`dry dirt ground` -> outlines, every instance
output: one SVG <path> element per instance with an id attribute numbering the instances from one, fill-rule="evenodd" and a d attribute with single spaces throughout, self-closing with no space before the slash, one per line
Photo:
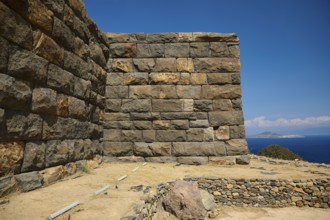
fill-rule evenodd
<path id="1" fill-rule="evenodd" d="M 330 168 L 317 166 L 316 164 L 308 164 L 305 166 L 297 166 L 292 162 L 286 165 L 274 165 L 253 158 L 250 165 L 235 165 L 227 166 L 211 165 L 196 166 L 169 164 L 158 164 L 148 163 L 144 166 L 140 163 L 103 163 L 89 173 L 79 173 L 47 187 L 41 188 L 30 192 L 13 194 L 3 199 L 7 199 L 11 202 L 0 206 L 0 220 L 25 219 L 31 220 L 46 219 L 48 215 L 78 200 L 81 204 L 69 212 L 56 219 L 68 219 L 69 214 L 71 220 L 98 219 L 103 220 L 117 220 L 129 213 L 134 204 L 139 204 L 144 196 L 143 192 L 132 192 L 129 187 L 138 185 L 151 186 L 153 191 L 159 183 L 172 181 L 178 179 L 190 176 L 213 176 L 233 178 L 260 178 L 283 179 L 295 179 L 330 178 Z M 330 210 L 311 208 L 278 208 L 278 209 L 266 208 L 219 207 L 220 213 L 216 219 L 226 220 L 231 219 L 297 219 L 301 220 L 306 219 L 330 219 Z M 106 194 L 101 194 L 94 197 L 94 192 L 109 184 L 111 185 Z M 122 181 L 117 180 L 124 175 L 129 175 L 126 179 Z M 268 175 L 264 173 L 273 172 L 279 173 L 274 175 Z M 139 169 L 135 172 L 131 171 L 139 165 Z"/>

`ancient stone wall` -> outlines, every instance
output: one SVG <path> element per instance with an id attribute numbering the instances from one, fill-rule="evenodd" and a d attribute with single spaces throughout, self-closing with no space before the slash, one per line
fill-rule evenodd
<path id="1" fill-rule="evenodd" d="M 99 139 L 103 137 L 103 128 L 100 121 L 104 107 L 105 84 L 107 71 L 106 62 L 109 52 L 106 38 L 93 21 L 86 14 L 85 7 L 82 0 L 0 0 L 0 7 L 0 168 L 0 176 L 10 176 L 17 173 L 16 180 L 22 179 L 19 173 L 41 170 L 45 168 L 92 157 L 96 154 L 102 153 L 102 144 Z M 25 178 L 42 182 L 38 172 L 31 172 L 31 176 Z"/>
<path id="2" fill-rule="evenodd" d="M 206 163 L 210 157 L 232 155 L 246 154 L 247 150 L 242 109 L 240 79 L 239 42 L 238 37 L 234 34 L 202 33 L 171 33 L 149 34 L 116 34 L 108 33 L 110 56 L 108 63 L 109 72 L 107 77 L 106 96 L 106 108 L 104 128 L 104 155 L 119 157 L 132 155 L 144 158 L 148 161 L 159 162 L 178 161 L 184 163 Z"/>

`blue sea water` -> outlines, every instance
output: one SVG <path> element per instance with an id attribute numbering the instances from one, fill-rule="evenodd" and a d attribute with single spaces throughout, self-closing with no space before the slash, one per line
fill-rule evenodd
<path id="1" fill-rule="evenodd" d="M 330 164 L 330 136 L 307 136 L 304 138 L 285 138 L 281 139 L 277 138 L 271 139 L 273 138 L 247 138 L 248 145 L 250 150 L 254 153 L 267 146 L 271 144 L 277 144 L 287 148 L 299 155 L 305 160 L 310 162 L 325 163 Z"/>

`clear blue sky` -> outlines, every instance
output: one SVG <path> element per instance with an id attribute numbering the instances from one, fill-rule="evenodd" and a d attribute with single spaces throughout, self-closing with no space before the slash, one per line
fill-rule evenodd
<path id="1" fill-rule="evenodd" d="M 240 39 L 241 58 L 242 70 L 243 106 L 248 134 L 254 133 L 266 130 L 285 133 L 320 134 L 330 134 L 330 0 L 324 0 L 96 0 L 85 0 L 87 12 L 104 32 L 220 32 L 225 33 L 234 32 L 238 34 Z"/>

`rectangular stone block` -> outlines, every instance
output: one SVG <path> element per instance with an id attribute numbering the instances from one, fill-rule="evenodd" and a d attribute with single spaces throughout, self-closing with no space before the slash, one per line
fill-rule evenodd
<path id="1" fill-rule="evenodd" d="M 164 99 L 175 99 L 177 98 L 176 87 L 177 86 L 171 85 L 161 85 L 159 86 L 160 90 L 160 94 L 159 98 Z"/>
<path id="2" fill-rule="evenodd" d="M 173 142 L 182 141 L 186 141 L 187 137 L 186 136 L 186 132 L 183 130 L 157 130 L 156 133 L 156 137 L 157 141 L 162 142 Z"/>
<path id="3" fill-rule="evenodd" d="M 178 156 L 177 161 L 179 164 L 192 165 L 203 165 L 208 164 L 208 157 L 203 157 L 200 156 L 196 157 L 179 157 Z"/>
<path id="4" fill-rule="evenodd" d="M 238 58 L 240 57 L 240 52 L 239 45 L 237 44 L 228 44 L 228 47 L 230 56 L 232 56 Z"/>
<path id="5" fill-rule="evenodd" d="M 41 142 L 30 142 L 26 144 L 24 152 L 24 158 L 21 170 L 21 172 L 26 172 L 30 171 L 41 170 L 45 168 L 45 157 L 46 147 L 45 143 Z"/>
<path id="6" fill-rule="evenodd" d="M 237 34 L 233 33 L 224 34 L 222 33 L 215 33 L 209 32 L 211 33 L 201 32 L 193 32 L 193 41 L 202 42 L 238 42 L 239 40 Z"/>
<path id="7" fill-rule="evenodd" d="M 221 142 L 176 142 L 174 143 L 173 144 L 172 151 L 172 155 L 175 156 L 224 156 L 225 154 L 225 144 Z"/>
<path id="8" fill-rule="evenodd" d="M 191 74 L 189 73 L 182 72 L 181 75 L 180 80 L 178 84 L 181 85 L 189 85 L 190 83 Z"/>
<path id="9" fill-rule="evenodd" d="M 90 93 L 92 85 L 90 81 L 88 80 L 83 79 L 78 77 L 74 77 L 74 95 L 80 98 L 85 100 L 89 100 L 90 98 Z"/>
<path id="10" fill-rule="evenodd" d="M 121 135 L 121 141 L 126 142 L 137 142 L 142 141 L 142 131 L 140 130 L 122 130 Z"/>
<path id="11" fill-rule="evenodd" d="M 177 84 L 179 82 L 180 78 L 180 73 L 153 73 L 149 74 L 149 80 L 151 84 Z"/>
<path id="12" fill-rule="evenodd" d="M 139 130 L 150 130 L 154 127 L 153 126 L 151 121 L 134 121 L 133 123 L 135 128 Z"/>
<path id="13" fill-rule="evenodd" d="M 194 110 L 194 100 L 192 99 L 183 99 L 179 100 L 182 102 L 182 110 L 185 112 L 190 112 Z"/>
<path id="14" fill-rule="evenodd" d="M 0 57 L 0 72 L 3 73 L 7 73 L 8 62 L 9 52 L 9 42 L 7 40 L 0 36 L 0 46 L 1 50 Z"/>
<path id="15" fill-rule="evenodd" d="M 187 99 L 200 99 L 201 97 L 201 86 L 178 85 L 177 88 L 177 92 L 178 98 Z"/>
<path id="16" fill-rule="evenodd" d="M 215 99 L 217 100 L 213 100 L 213 110 L 217 110 L 224 111 L 232 110 L 233 108 L 232 103 L 230 99 Z"/>
<path id="17" fill-rule="evenodd" d="M 160 156 L 156 157 L 146 157 L 145 160 L 146 162 L 155 163 L 173 163 L 177 162 L 177 158 L 176 157 L 168 156 Z"/>
<path id="18" fill-rule="evenodd" d="M 142 44 L 138 43 L 137 46 L 137 57 L 146 58 L 150 58 L 163 57 L 164 55 L 164 44 Z"/>
<path id="19" fill-rule="evenodd" d="M 153 100 L 152 101 L 152 110 L 155 112 L 178 112 L 183 110 L 183 103 L 181 100 L 171 99 L 155 99 Z"/>
<path id="20" fill-rule="evenodd" d="M 147 33 L 146 39 L 148 43 L 167 43 L 176 42 L 177 36 L 177 34 L 175 33 L 149 33 L 148 35 Z"/>
<path id="21" fill-rule="evenodd" d="M 57 42 L 61 45 L 68 49 L 68 50 L 73 51 L 75 50 L 75 39 L 74 35 L 68 26 L 64 24 L 61 20 L 55 17 L 54 18 L 54 23 L 52 33 L 52 35 Z"/>
<path id="22" fill-rule="evenodd" d="M 194 111 L 208 112 L 213 110 L 213 105 L 212 107 L 213 101 L 211 100 L 194 100 Z"/>
<path id="23" fill-rule="evenodd" d="M 208 128 L 209 126 L 209 121 L 207 120 L 196 120 L 194 121 L 190 121 L 189 125 L 191 129 L 192 128 Z"/>
<path id="24" fill-rule="evenodd" d="M 79 77 L 83 78 L 87 80 L 89 79 L 89 73 L 91 69 L 91 65 L 90 65 L 82 59 L 76 55 L 70 52 L 66 51 L 65 50 L 64 69 L 74 74 Z"/>
<path id="25" fill-rule="evenodd" d="M 20 173 L 22 161 L 24 157 L 24 142 L 0 142 L 0 153 L 1 157 L 0 164 L 0 177 Z M 1 186 L 1 180 L 0 182 L 0 193 L 2 189 Z"/>
<path id="26" fill-rule="evenodd" d="M 50 64 L 49 63 L 48 72 L 47 85 L 51 88 L 56 89 L 54 90 L 59 91 L 70 95 L 73 94 L 75 85 L 75 78 L 73 74 L 69 72 L 64 70 L 56 65 Z"/>
<path id="27" fill-rule="evenodd" d="M 46 88 L 36 88 L 33 90 L 32 97 L 32 111 L 37 113 L 46 114 L 56 114 L 57 100 L 57 94 L 54 90 Z"/>
<path id="28" fill-rule="evenodd" d="M 56 115 L 64 117 L 68 117 L 69 113 L 69 109 L 68 96 L 60 94 L 58 94 L 57 97 L 56 111 Z"/>
<path id="29" fill-rule="evenodd" d="M 138 99 L 155 98 L 159 98 L 160 90 L 159 86 L 147 85 L 139 85 L 135 86 L 130 86 L 129 89 L 129 98 Z"/>
<path id="30" fill-rule="evenodd" d="M 202 142 L 204 139 L 204 129 L 202 128 L 191 128 L 187 130 L 187 141 L 192 142 Z"/>
<path id="31" fill-rule="evenodd" d="M 214 130 L 214 135 L 217 141 L 218 140 L 229 140 L 230 138 L 230 133 L 229 126 L 221 126 L 215 129 Z"/>
<path id="32" fill-rule="evenodd" d="M 133 149 L 134 155 L 146 157 L 159 156 L 170 156 L 171 154 L 172 143 L 166 143 L 156 142 L 152 143 L 136 142 L 135 144 L 134 142 Z"/>
<path id="33" fill-rule="evenodd" d="M 165 57 L 181 57 L 179 58 L 185 57 L 189 57 L 189 43 L 166 43 L 165 46 Z"/>
<path id="34" fill-rule="evenodd" d="M 230 138 L 233 139 L 244 139 L 245 137 L 245 129 L 244 125 L 241 125 L 237 126 L 231 126 L 229 127 L 230 133 Z"/>
<path id="35" fill-rule="evenodd" d="M 208 57 L 209 55 L 209 51 L 210 43 L 206 42 L 192 42 L 194 43 L 190 43 L 190 57 L 194 58 L 197 57 Z"/>
<path id="36" fill-rule="evenodd" d="M 69 141 L 49 140 L 51 141 L 47 141 L 46 148 L 46 158 L 45 156 L 46 167 L 56 166 L 59 165 L 63 165 L 73 160 L 74 156 L 74 141 Z"/>
<path id="37" fill-rule="evenodd" d="M 137 48 L 136 43 L 113 43 L 111 44 L 110 45 L 110 55 L 111 57 L 128 58 L 135 57 L 137 53 Z"/>
<path id="38" fill-rule="evenodd" d="M 126 113 L 105 113 L 104 116 L 104 120 L 107 121 L 126 121 L 130 120 L 130 114 Z"/>
<path id="39" fill-rule="evenodd" d="M 211 42 L 210 44 L 210 48 L 211 56 L 214 57 L 228 57 L 229 55 L 229 51 L 227 43 L 223 42 Z"/>
<path id="40" fill-rule="evenodd" d="M 105 141 L 120 142 L 121 140 L 121 130 L 111 129 L 104 129 L 104 134 L 103 138 Z"/>
<path id="41" fill-rule="evenodd" d="M 197 118 L 195 113 L 193 112 L 162 112 L 160 115 L 161 119 L 165 119 L 174 120 L 183 119 L 196 120 Z"/>
<path id="42" fill-rule="evenodd" d="M 129 87 L 127 86 L 106 86 L 106 97 L 112 99 L 119 99 L 128 98 L 129 96 Z"/>
<path id="43" fill-rule="evenodd" d="M 121 84 L 124 85 L 143 85 L 148 84 L 148 73 L 146 72 L 138 72 L 136 73 L 127 73 L 123 74 L 122 78 L 121 79 Z"/>
<path id="44" fill-rule="evenodd" d="M 154 112 L 150 112 L 144 113 L 146 112 L 141 113 L 137 112 L 132 112 L 131 114 L 130 112 L 131 119 L 134 120 L 155 120 L 160 119 L 160 117 L 159 113 Z"/>
<path id="45" fill-rule="evenodd" d="M 221 111 L 217 112 L 210 112 L 208 113 L 209 115 L 210 126 L 215 126 L 234 125 L 242 125 L 244 122 L 243 116 L 243 112 L 241 111 Z"/>
<path id="46" fill-rule="evenodd" d="M 143 141 L 147 143 L 151 143 L 156 141 L 156 131 L 154 130 L 143 130 L 142 133 L 143 137 Z"/>
<path id="47" fill-rule="evenodd" d="M 240 98 L 242 95 L 241 87 L 237 85 L 232 85 L 226 84 L 228 85 L 203 85 L 201 91 L 201 98 L 204 99 L 208 99 L 212 100 L 219 99 L 231 99 Z"/>
<path id="48" fill-rule="evenodd" d="M 133 63 L 136 69 L 141 72 L 151 72 L 153 69 L 155 65 L 155 59 L 153 58 L 143 58 L 139 59 L 133 59 Z"/>
<path id="49" fill-rule="evenodd" d="M 16 175 L 15 174 L 15 178 L 21 191 L 26 192 L 42 187 L 43 179 L 39 172 L 35 171 L 34 172 L 24 173 Z"/>
<path id="50" fill-rule="evenodd" d="M 122 85 L 122 81 L 123 73 L 113 72 L 109 73 L 107 73 L 107 78 L 106 85 L 117 86 Z"/>
<path id="51" fill-rule="evenodd" d="M 122 156 L 128 156 L 132 155 L 133 151 L 133 143 L 129 142 L 110 142 L 107 141 L 103 142 L 103 147 L 104 155 L 107 156 L 117 156 L 115 157 Z"/>
<path id="52" fill-rule="evenodd" d="M 108 68 L 115 72 L 124 72 L 122 73 L 135 72 L 132 70 L 134 70 L 133 66 L 132 59 L 127 59 L 129 58 L 123 59 L 119 59 L 115 58 L 117 59 L 109 59 L 110 66 Z"/>
<path id="53" fill-rule="evenodd" d="M 248 147 L 247 143 L 245 139 L 232 139 L 225 142 L 227 143 L 226 147 L 226 151 L 228 156 L 237 155 L 243 155 L 248 153 Z"/>
<path id="54" fill-rule="evenodd" d="M 103 67 L 105 67 L 107 62 L 106 61 L 105 54 L 102 48 L 102 45 L 95 42 L 90 42 L 89 47 L 90 51 L 90 55 L 93 60 L 97 63 Z"/>
<path id="55" fill-rule="evenodd" d="M 189 129 L 189 121 L 187 120 L 173 120 L 172 119 L 171 124 L 172 129 L 181 130 L 185 130 Z"/>
<path id="56" fill-rule="evenodd" d="M 206 73 L 192 73 L 191 76 L 191 84 L 194 85 L 203 85 L 208 84 Z"/>
<path id="57" fill-rule="evenodd" d="M 157 57 L 155 66 L 153 70 L 155 71 L 153 72 L 176 72 L 177 67 L 176 66 L 176 59 L 174 58 L 158 58 Z"/>
<path id="58" fill-rule="evenodd" d="M 238 59 L 236 58 L 197 58 L 193 59 L 193 60 L 195 72 L 216 72 L 221 73 L 236 72 L 240 72 L 240 63 Z"/>
<path id="59" fill-rule="evenodd" d="M 123 99 L 122 102 L 121 110 L 124 112 L 147 112 L 151 111 L 151 100 L 149 99 Z"/>
<path id="60" fill-rule="evenodd" d="M 207 81 L 209 85 L 219 85 L 228 84 L 232 84 L 232 74 L 230 73 L 208 73 L 207 76 Z"/>
<path id="61" fill-rule="evenodd" d="M 169 120 L 154 120 L 153 123 L 153 129 L 158 130 L 166 130 L 170 128 L 171 126 L 171 121 Z"/>
<path id="62" fill-rule="evenodd" d="M 117 112 L 121 111 L 121 99 L 106 99 L 106 103 L 105 110 L 108 111 L 113 112 Z"/>
<path id="63" fill-rule="evenodd" d="M 78 99 L 74 97 L 70 97 L 69 95 L 68 100 L 69 112 L 69 116 L 71 116 L 71 117 L 83 120 L 87 120 L 89 118 L 90 114 L 90 110 L 88 106 L 86 105 L 85 101 Z"/>

